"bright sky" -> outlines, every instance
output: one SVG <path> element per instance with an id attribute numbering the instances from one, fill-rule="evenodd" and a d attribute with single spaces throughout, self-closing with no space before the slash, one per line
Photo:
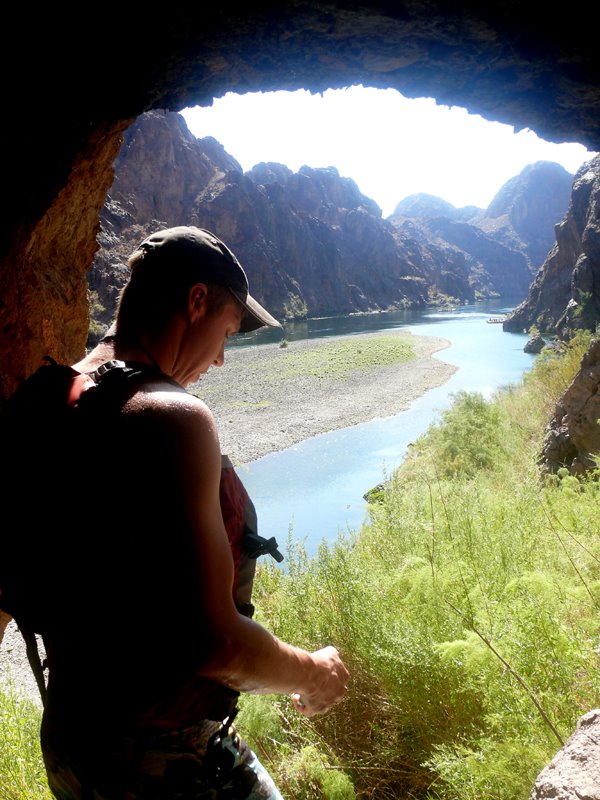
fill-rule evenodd
<path id="1" fill-rule="evenodd" d="M 270 161 L 287 165 L 295 173 L 303 164 L 314 168 L 335 166 L 342 177 L 351 177 L 363 193 L 379 205 L 385 218 L 391 214 L 399 201 L 411 194 L 423 192 L 440 197 L 458 207 L 472 204 L 485 209 L 502 186 L 529 164 L 542 160 L 558 162 L 571 174 L 595 155 L 580 144 L 552 144 L 540 139 L 530 129 L 515 133 L 511 126 L 490 122 L 459 107 L 438 106 L 432 98 L 406 99 L 394 89 L 380 90 L 355 86 L 347 89 L 326 91 L 321 95 L 311 95 L 308 91 L 260 93 L 240 95 L 230 93 L 207 108 L 198 107 L 181 111 L 190 130 L 196 137 L 214 136 L 247 172 L 257 163 Z"/>

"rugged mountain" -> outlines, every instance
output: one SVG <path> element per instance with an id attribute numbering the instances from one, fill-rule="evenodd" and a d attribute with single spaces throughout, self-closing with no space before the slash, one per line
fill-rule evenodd
<path id="1" fill-rule="evenodd" d="M 527 191 L 508 193 L 492 218 L 508 220 L 490 233 L 480 227 L 488 212 L 476 208 L 456 209 L 442 200 L 422 195 L 402 202 L 390 219 L 383 219 L 378 204 L 361 193 L 353 180 L 341 177 L 335 168 L 315 169 L 304 166 L 296 174 L 282 164 L 262 163 L 247 172 L 211 137 L 196 139 L 179 114 L 154 111 L 141 116 L 129 129 L 115 164 L 115 178 L 101 214 L 100 246 L 89 275 L 94 325 L 92 339 L 112 321 L 118 293 L 127 276 L 126 259 L 142 238 L 158 227 L 190 223 L 211 229 L 228 243 L 246 267 L 253 292 L 279 319 L 414 307 L 451 300 L 471 301 L 482 296 L 525 296 L 531 279 L 527 249 L 531 243 L 514 233 L 514 247 L 508 244 L 509 221 L 527 216 L 517 212 L 509 197 L 527 195 Z"/>
<path id="2" fill-rule="evenodd" d="M 431 247 L 436 246 L 442 251 L 444 259 L 461 259 L 464 265 L 463 270 L 470 284 L 476 291 L 477 296 L 489 296 L 498 295 L 512 297 L 522 297 L 528 290 L 532 277 L 527 258 L 520 247 L 512 248 L 484 232 L 474 224 L 443 216 L 411 218 L 404 218 L 394 215 L 390 220 L 399 231 L 415 236 L 416 228 L 420 229 L 422 238 Z"/>
<path id="3" fill-rule="evenodd" d="M 230 171 L 243 171 L 238 162 L 226 153 L 223 147 L 213 139 L 204 139 L 201 146 L 189 130 L 182 116 L 174 113 L 151 112 L 144 115 L 140 122 L 127 130 L 120 153 L 115 162 L 115 177 L 100 217 L 101 228 L 97 238 L 99 247 L 88 275 L 88 284 L 92 294 L 92 332 L 95 324 L 99 331 L 112 322 L 119 292 L 129 276 L 125 261 L 138 243 L 158 226 L 191 223 L 190 214 L 197 192 L 216 178 Z"/>
<path id="4" fill-rule="evenodd" d="M 253 293 L 279 318 L 341 313 L 422 305 L 427 302 L 427 286 L 418 269 L 397 244 L 392 226 L 382 219 L 379 207 L 370 199 L 361 194 L 353 180 L 342 178 L 334 168 L 314 170 L 304 166 L 296 175 L 281 164 L 261 164 L 246 174 L 213 138 L 194 138 L 180 114 L 153 112 L 143 115 L 129 130 L 115 165 L 115 179 L 101 214 L 100 246 L 89 276 L 94 318 L 99 329 L 111 322 L 118 293 L 126 278 L 125 259 L 144 236 L 159 226 L 191 224 L 211 229 L 230 245 L 247 270 Z"/>
<path id="5" fill-rule="evenodd" d="M 579 328 L 593 329 L 600 320 L 600 156 L 597 156 L 578 170 L 574 178 L 570 202 L 565 216 L 556 227 L 556 242 L 537 273 L 526 298 L 503 324 L 504 329 L 510 331 L 528 330 L 533 326 L 544 332 L 553 333 L 564 339 L 568 339 L 573 331 Z"/>
<path id="6" fill-rule="evenodd" d="M 562 467 L 577 475 L 595 468 L 597 457 L 600 452 L 600 426 L 598 422 L 600 418 L 600 339 L 595 339 L 583 357 L 579 370 L 556 404 L 553 416 L 548 425 L 540 457 L 540 463 L 545 473 L 556 473 Z"/>
<path id="7" fill-rule="evenodd" d="M 544 261 L 555 242 L 554 226 L 562 219 L 568 207 L 574 176 L 557 163 L 539 161 L 525 167 L 519 174 L 507 182 L 495 196 L 485 213 L 476 223 L 479 228 L 510 247 L 521 248 L 527 257 L 531 267 L 535 272 Z"/>
<path id="8" fill-rule="evenodd" d="M 484 210 L 474 206 L 468 206 L 461 208 L 457 208 L 446 200 L 427 193 L 417 193 L 408 196 L 399 202 L 390 218 L 430 218 L 445 217 L 453 220 L 469 222 L 484 214 Z"/>
<path id="9" fill-rule="evenodd" d="M 554 244 L 554 226 L 563 216 L 568 206 L 573 176 L 560 165 L 550 162 L 540 161 L 528 166 L 503 186 L 485 211 L 471 206 L 458 209 L 439 198 L 424 194 L 412 195 L 400 202 L 389 220 L 400 230 L 414 231 L 416 225 L 420 228 L 424 239 L 453 251 L 462 253 L 474 282 L 476 276 L 481 288 L 490 293 L 494 291 L 503 296 L 520 296 L 527 292 L 535 272 Z"/>

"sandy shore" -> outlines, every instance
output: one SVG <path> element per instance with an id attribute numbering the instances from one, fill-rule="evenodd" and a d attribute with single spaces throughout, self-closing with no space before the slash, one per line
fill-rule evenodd
<path id="1" fill-rule="evenodd" d="M 415 336 L 405 331 L 386 333 L 412 339 L 416 356 L 413 360 L 393 366 L 379 366 L 345 377 L 286 376 L 265 386 L 260 376 L 275 374 L 287 351 L 306 351 L 323 343 L 323 339 L 293 341 L 284 349 L 277 343 L 252 347 L 238 347 L 227 349 L 225 367 L 211 370 L 192 391 L 206 401 L 216 417 L 223 452 L 228 453 L 234 463 L 241 464 L 255 460 L 271 452 L 282 450 L 312 436 L 375 419 L 394 415 L 408 408 L 413 401 L 430 389 L 446 382 L 458 368 L 433 356 L 450 345 L 449 341 L 439 337 Z M 373 332 L 356 336 L 356 341 L 379 335 Z M 338 337 L 330 337 L 326 342 L 332 342 Z"/>

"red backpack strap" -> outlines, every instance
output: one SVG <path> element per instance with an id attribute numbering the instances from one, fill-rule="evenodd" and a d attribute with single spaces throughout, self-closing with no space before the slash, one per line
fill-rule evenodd
<path id="1" fill-rule="evenodd" d="M 236 599 L 236 590 L 238 582 L 239 570 L 243 552 L 243 544 L 245 513 L 245 506 L 248 498 L 246 490 L 228 457 L 225 454 L 222 458 L 222 464 L 220 484 L 220 496 L 221 510 L 232 553 L 234 564 L 234 599 Z"/>
<path id="2" fill-rule="evenodd" d="M 233 596 L 239 611 L 247 616 L 253 617 L 254 607 L 251 600 L 257 558 L 261 555 L 269 553 L 278 561 L 282 561 L 283 557 L 277 548 L 277 543 L 274 538 L 267 540 L 258 535 L 256 509 L 228 456 L 223 454 L 220 487 L 220 500 L 223 519 L 231 547 L 234 563 L 234 573 Z"/>
<path id="3" fill-rule="evenodd" d="M 75 407 L 77 404 L 82 394 L 88 389 L 96 385 L 95 383 L 89 375 L 85 373 L 79 373 L 73 377 L 68 396 L 67 404 L 71 407 Z"/>

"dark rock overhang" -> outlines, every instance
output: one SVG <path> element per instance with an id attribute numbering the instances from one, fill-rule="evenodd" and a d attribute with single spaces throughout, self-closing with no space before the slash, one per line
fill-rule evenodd
<path id="1" fill-rule="evenodd" d="M 189 105 L 207 105 L 224 93 L 303 88 L 315 92 L 361 83 L 366 86 L 397 89 L 407 97 L 429 96 L 446 105 L 460 105 L 491 120 L 529 128 L 550 141 L 578 141 L 594 151 L 600 150 L 600 65 L 595 30 L 581 1 L 557 13 L 536 11 L 518 2 L 457 3 L 411 0 L 401 3 L 290 2 L 245 6 L 223 1 L 208 11 L 205 6 L 177 7 L 153 16 L 147 6 L 114 16 L 101 9 L 83 20 L 72 12 L 49 5 L 33 14 L 25 5 L 14 10 L 2 47 L 4 120 L 2 128 L 4 202 L 0 235 L 0 327 L 3 336 L 0 395 L 6 394 L 50 352 L 59 359 L 72 360 L 82 354 L 87 330 L 86 274 L 94 255 L 99 212 L 112 181 L 112 166 L 124 131 L 139 114 L 150 109 L 180 110 Z"/>

